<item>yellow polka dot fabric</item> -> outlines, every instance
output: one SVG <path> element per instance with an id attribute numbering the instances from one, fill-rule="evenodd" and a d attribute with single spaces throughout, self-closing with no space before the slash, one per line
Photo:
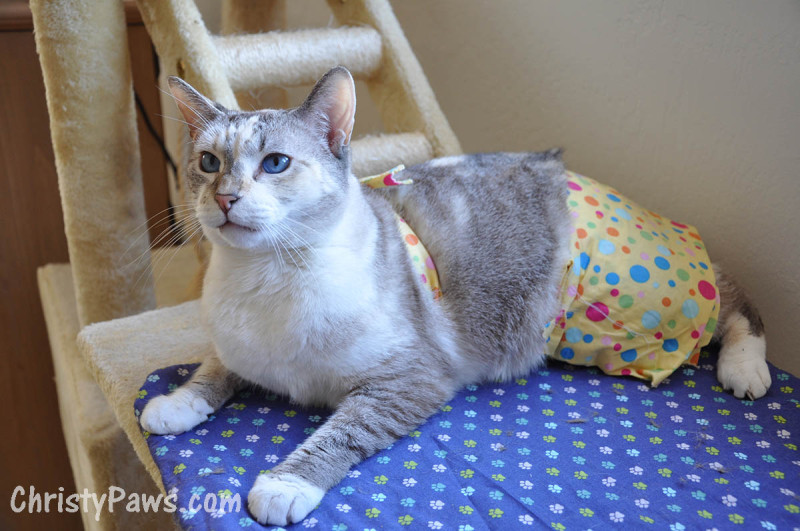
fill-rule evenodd
<path id="1" fill-rule="evenodd" d="M 696 364 L 700 350 L 710 342 L 719 315 L 719 295 L 705 246 L 695 227 L 671 220 L 643 208 L 606 185 L 572 172 L 568 172 L 568 207 L 573 220 L 573 231 L 570 243 L 573 257 L 563 276 L 560 313 L 544 328 L 549 356 L 575 364 L 597 366 L 607 374 L 632 376 L 647 380 L 655 387 L 683 363 Z"/>
<path id="2" fill-rule="evenodd" d="M 422 283 L 430 289 L 436 301 L 442 296 L 437 271 L 433 260 L 425 247 L 405 220 L 395 214 L 397 225 L 406 246 L 412 264 Z M 413 184 L 413 179 L 397 180 L 396 176 L 405 169 L 404 165 L 400 165 L 388 171 L 377 175 L 365 177 L 359 180 L 360 184 L 373 188 Z"/>

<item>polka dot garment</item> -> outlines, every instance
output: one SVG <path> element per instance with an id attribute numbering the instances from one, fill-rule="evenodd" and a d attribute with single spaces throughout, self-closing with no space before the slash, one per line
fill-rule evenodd
<path id="1" fill-rule="evenodd" d="M 423 284 L 431 290 L 435 301 L 441 297 L 441 290 L 437 271 L 433 260 L 425 247 L 405 220 L 395 214 L 398 227 L 405 244 L 413 266 Z M 377 175 L 365 177 L 359 180 L 361 184 L 373 188 L 382 188 L 390 186 L 408 185 L 413 183 L 412 179 L 397 180 L 396 176 L 405 169 L 404 165 L 400 165 L 388 171 Z"/>
<path id="2" fill-rule="evenodd" d="M 670 220 L 643 208 L 612 189 L 584 176 L 568 172 L 568 205 L 574 224 L 570 247 L 573 255 L 563 277 L 560 313 L 545 328 L 549 355 L 574 364 L 596 366 L 608 374 L 633 376 L 651 381 L 655 387 L 683 363 L 696 364 L 700 349 L 709 343 L 717 322 L 719 310 L 719 298 L 706 249 L 695 228 Z"/>

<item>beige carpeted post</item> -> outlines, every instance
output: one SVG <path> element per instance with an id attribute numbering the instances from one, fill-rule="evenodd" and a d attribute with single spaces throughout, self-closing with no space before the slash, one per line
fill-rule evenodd
<path id="1" fill-rule="evenodd" d="M 36 41 L 44 78 L 63 212 L 81 325 L 135 314 L 156 307 L 151 273 L 145 219 L 138 140 L 126 35 L 126 25 L 122 2 L 115 0 L 31 0 Z"/>
<path id="2" fill-rule="evenodd" d="M 362 0 L 358 1 L 326 0 L 339 24 L 353 26 L 366 25 L 375 28 L 383 38 L 383 59 L 380 69 L 368 82 L 370 93 L 380 109 L 385 129 L 389 133 L 400 132 L 422 131 L 431 143 L 434 156 L 461 154 L 461 147 L 438 104 L 426 77 L 407 40 L 387 0 Z"/>

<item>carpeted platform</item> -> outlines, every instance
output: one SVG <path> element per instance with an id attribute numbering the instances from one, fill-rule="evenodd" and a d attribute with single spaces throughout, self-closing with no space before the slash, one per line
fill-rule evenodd
<path id="1" fill-rule="evenodd" d="M 655 529 L 792 529 L 800 526 L 800 453 L 797 448 L 800 429 L 800 380 L 771 366 L 774 385 L 766 397 L 755 402 L 737 400 L 719 387 L 713 371 L 714 354 L 703 353 L 699 368 L 684 367 L 655 389 L 630 378 L 604 376 L 596 370 L 550 362 L 548 367 L 516 382 L 468 387 L 418 430 L 354 468 L 306 519 L 293 527 L 344 530 L 393 528 L 474 530 L 515 528 L 596 529 L 627 525 Z M 261 528 L 247 513 L 246 496 L 257 474 L 270 469 L 324 421 L 328 411 L 296 407 L 279 398 L 257 390 L 240 393 L 215 416 L 192 431 L 178 436 L 148 436 L 148 443 L 168 489 L 178 488 L 178 518 L 185 529 L 222 529 Z M 148 377 L 134 406 L 137 416 L 149 399 L 182 384 L 197 365 L 183 365 L 160 369 Z M 241 511 L 203 510 L 207 494 L 241 499 Z"/>

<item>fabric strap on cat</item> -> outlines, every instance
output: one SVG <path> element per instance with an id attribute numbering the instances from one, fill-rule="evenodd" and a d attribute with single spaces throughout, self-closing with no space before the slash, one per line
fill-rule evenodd
<path id="1" fill-rule="evenodd" d="M 432 291 L 434 300 L 438 300 L 442 295 L 437 271 L 433 260 L 425 247 L 406 221 L 395 213 L 398 228 L 403 239 L 413 266 L 423 283 Z M 359 179 L 360 183 L 374 189 L 394 186 L 414 184 L 412 179 L 397 180 L 396 176 L 404 170 L 405 166 L 401 164 L 384 173 L 370 176 Z"/>

